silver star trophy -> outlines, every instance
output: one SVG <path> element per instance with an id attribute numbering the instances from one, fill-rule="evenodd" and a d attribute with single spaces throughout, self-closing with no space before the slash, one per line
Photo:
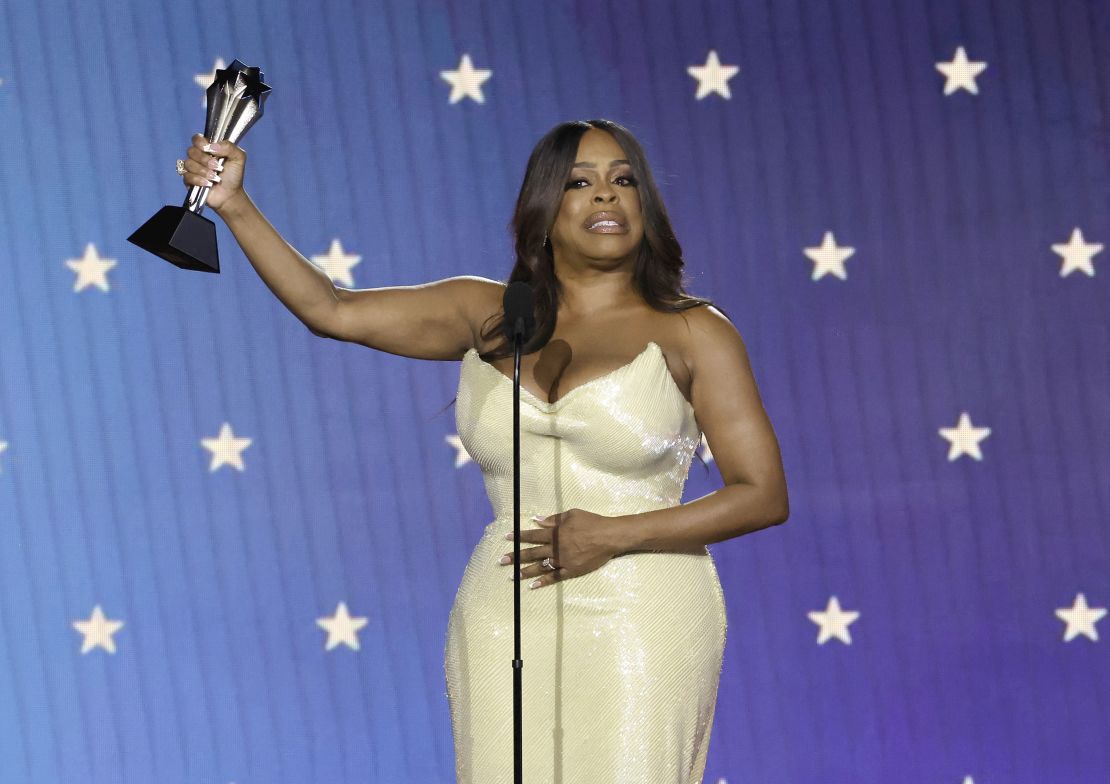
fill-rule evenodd
<path id="1" fill-rule="evenodd" d="M 201 215 L 211 186 L 194 186 L 189 187 L 183 206 L 166 205 L 128 237 L 128 241 L 184 269 L 220 273 L 215 224 Z M 217 69 L 212 83 L 206 91 L 207 104 L 205 136 L 210 142 L 229 141 L 236 144 L 262 115 L 264 104 L 271 88 L 263 83 L 264 76 L 259 68 L 246 66 L 236 58 L 226 69 Z"/>

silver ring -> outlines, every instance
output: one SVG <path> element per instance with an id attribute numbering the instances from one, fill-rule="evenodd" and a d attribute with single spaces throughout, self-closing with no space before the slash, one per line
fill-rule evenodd
<path id="1" fill-rule="evenodd" d="M 546 569 L 554 571 L 558 568 L 553 563 L 551 557 L 546 557 L 542 562 L 542 564 Z"/>
<path id="2" fill-rule="evenodd" d="M 178 159 L 176 162 L 176 168 L 177 174 L 182 175 L 186 173 L 185 165 L 185 161 L 182 159 Z"/>

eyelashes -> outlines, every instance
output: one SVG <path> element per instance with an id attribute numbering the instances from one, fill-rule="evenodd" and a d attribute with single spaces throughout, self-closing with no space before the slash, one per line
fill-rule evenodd
<path id="1" fill-rule="evenodd" d="M 614 182 L 622 180 L 627 180 L 627 187 L 635 187 L 638 183 L 636 178 L 630 175 L 622 175 L 615 178 Z M 578 178 L 567 183 L 564 190 L 575 189 L 578 184 L 584 182 L 589 184 L 589 181 L 584 178 Z"/>

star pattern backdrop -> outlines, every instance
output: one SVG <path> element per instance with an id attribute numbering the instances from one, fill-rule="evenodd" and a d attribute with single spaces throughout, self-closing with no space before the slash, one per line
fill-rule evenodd
<path id="1" fill-rule="evenodd" d="M 1110 604 L 1110 216 L 1110 9 L 1096 0 L 891 0 L 544 2 L 540 0 L 178 3 L 9 1 L 0 6 L 0 110 L 4 131 L 0 209 L 0 778 L 4 783 L 452 782 L 453 754 L 442 661 L 447 617 L 468 554 L 491 514 L 479 473 L 452 430 L 458 364 L 416 361 L 315 337 L 269 293 L 217 217 L 223 274 L 185 273 L 124 241 L 156 208 L 185 198 L 173 164 L 203 125 L 204 88 L 233 57 L 262 68 L 273 89 L 262 120 L 246 135 L 248 190 L 281 234 L 344 288 L 410 285 L 466 273 L 505 280 L 513 262 L 507 224 L 531 146 L 553 125 L 568 118 L 609 117 L 629 126 L 646 147 L 686 257 L 690 291 L 716 299 L 740 329 L 781 446 L 792 499 L 788 524 L 711 546 L 725 591 L 730 625 L 705 782 L 1005 784 L 1110 780 L 1106 605 Z M 691 468 L 684 501 L 722 486 L 706 442 Z"/>

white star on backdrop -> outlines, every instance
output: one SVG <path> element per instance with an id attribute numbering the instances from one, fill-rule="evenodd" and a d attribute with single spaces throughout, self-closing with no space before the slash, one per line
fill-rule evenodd
<path id="1" fill-rule="evenodd" d="M 1076 270 L 1084 272 L 1089 276 L 1094 276 L 1093 256 L 1102 251 L 1104 246 L 1098 243 L 1085 243 L 1082 232 L 1078 227 L 1074 227 L 1069 242 L 1065 244 L 1055 244 L 1051 246 L 1053 251 L 1063 257 L 1063 262 L 1060 272 L 1061 278 Z"/>
<path id="2" fill-rule="evenodd" d="M 697 91 L 695 96 L 696 100 L 700 100 L 712 93 L 716 93 L 726 99 L 731 99 L 731 94 L 727 82 L 738 73 L 740 67 L 733 65 L 722 65 L 715 50 L 710 49 L 705 64 L 701 66 L 688 66 L 687 73 L 698 81 Z"/>
<path id="3" fill-rule="evenodd" d="M 966 454 L 977 460 L 982 460 L 982 455 L 978 443 L 991 434 L 990 427 L 973 428 L 968 413 L 962 411 L 956 428 L 942 428 L 938 430 L 939 434 L 950 442 L 950 448 L 948 454 L 948 460 L 953 461 L 961 455 Z"/>
<path id="4" fill-rule="evenodd" d="M 456 469 L 459 468 L 472 460 L 465 448 L 462 444 L 461 440 L 457 434 L 444 436 L 444 440 L 456 450 L 454 466 Z"/>
<path id="5" fill-rule="evenodd" d="M 975 79 L 987 66 L 987 62 L 969 62 L 964 47 L 960 45 L 957 49 L 953 60 L 949 62 L 937 62 L 934 67 L 947 77 L 944 89 L 944 95 L 949 95 L 959 89 L 964 89 L 974 94 L 978 94 L 977 85 Z"/>
<path id="6" fill-rule="evenodd" d="M 340 285 L 349 287 L 355 285 L 350 270 L 361 261 L 362 256 L 345 253 L 339 239 L 333 239 L 326 254 L 315 255 L 311 257 L 311 261 L 325 272 L 332 281 Z"/>
<path id="7" fill-rule="evenodd" d="M 828 274 L 832 274 L 842 279 L 846 279 L 847 275 L 843 262 L 855 252 L 855 247 L 837 246 L 832 231 L 826 231 L 821 245 L 817 247 L 810 247 L 804 248 L 805 255 L 816 263 L 810 279 L 815 281 Z"/>
<path id="8" fill-rule="evenodd" d="M 1089 608 L 1084 593 L 1078 593 L 1071 608 L 1060 608 L 1055 611 L 1056 616 L 1065 621 L 1067 625 L 1065 630 L 1064 641 L 1070 641 L 1081 634 L 1094 641 L 1098 642 L 1098 636 L 1095 624 L 1107 614 L 1107 607 Z"/>
<path id="9" fill-rule="evenodd" d="M 107 271 L 117 265 L 117 261 L 99 256 L 93 243 L 88 243 L 82 259 L 68 259 L 64 264 L 77 273 L 77 278 L 74 284 L 73 292 L 79 292 L 91 285 L 94 285 L 106 293 L 110 288 L 106 275 Z"/>
<path id="10" fill-rule="evenodd" d="M 235 438 L 230 423 L 224 422 L 221 427 L 218 437 L 201 439 L 201 444 L 213 453 L 209 469 L 212 473 L 224 464 L 231 465 L 240 471 L 244 470 L 241 452 L 253 442 L 251 438 Z"/>
<path id="11" fill-rule="evenodd" d="M 492 71 L 484 69 L 474 69 L 469 54 L 464 53 L 456 70 L 445 70 L 440 72 L 441 77 L 452 86 L 449 103 L 453 105 L 467 96 L 479 103 L 484 103 L 484 95 L 480 86 L 491 77 Z"/>
<path id="12" fill-rule="evenodd" d="M 102 647 L 111 654 L 115 653 L 116 649 L 112 635 L 125 625 L 122 621 L 107 619 L 104 614 L 100 605 L 96 605 L 89 619 L 85 621 L 75 621 L 71 625 L 84 636 L 81 653 L 84 654 L 96 647 Z"/>
<path id="13" fill-rule="evenodd" d="M 356 632 L 367 624 L 367 618 L 363 617 L 352 618 L 349 614 L 345 602 L 339 602 L 336 613 L 332 618 L 324 617 L 317 619 L 317 624 L 328 632 L 328 638 L 326 644 L 326 650 L 330 650 L 342 643 L 355 650 L 359 650 L 359 641 Z"/>
<path id="14" fill-rule="evenodd" d="M 194 80 L 197 85 L 203 88 L 204 91 L 201 96 L 201 102 L 202 106 L 207 106 L 207 97 L 206 92 L 216 77 L 216 71 L 226 69 L 225 61 L 221 58 L 217 58 L 211 72 L 198 74 L 194 75 Z"/>
<path id="15" fill-rule="evenodd" d="M 838 599 L 834 594 L 828 602 L 824 612 L 812 611 L 807 614 L 808 618 L 820 627 L 819 635 L 817 640 L 818 644 L 822 644 L 834 637 L 847 644 L 851 645 L 851 638 L 848 626 L 857 620 L 861 613 L 854 611 L 842 611 Z"/>

